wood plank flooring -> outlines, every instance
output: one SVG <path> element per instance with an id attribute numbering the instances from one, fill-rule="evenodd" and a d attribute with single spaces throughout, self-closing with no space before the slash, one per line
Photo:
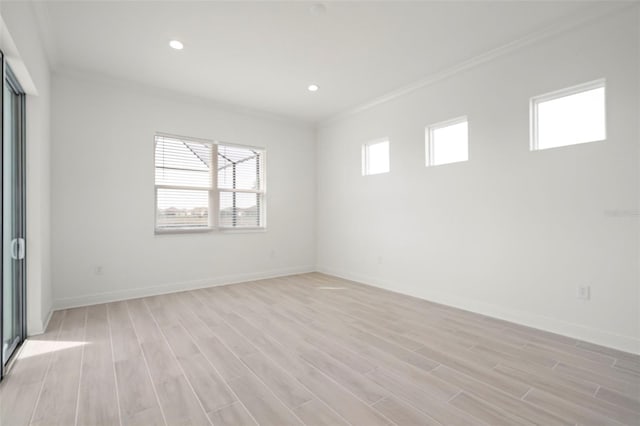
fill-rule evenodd
<path id="1" fill-rule="evenodd" d="M 366 425 L 640 425 L 640 357 L 603 347 L 501 321 L 317 273 L 314 273 L 125 301 L 55 312 L 45 334 L 28 339 L 8 376 L 0 386 L 0 422 L 1 426 L 26 425 Z"/>

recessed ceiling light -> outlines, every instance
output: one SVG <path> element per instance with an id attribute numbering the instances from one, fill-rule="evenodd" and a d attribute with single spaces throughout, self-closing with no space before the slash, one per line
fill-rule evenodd
<path id="1" fill-rule="evenodd" d="M 177 50 L 182 50 L 184 46 L 183 43 L 177 40 L 171 40 L 169 44 L 170 47 Z"/>
<path id="2" fill-rule="evenodd" d="M 308 90 L 312 92 L 314 92 L 318 91 L 319 87 L 319 86 L 315 84 L 312 84 L 308 86 Z"/>

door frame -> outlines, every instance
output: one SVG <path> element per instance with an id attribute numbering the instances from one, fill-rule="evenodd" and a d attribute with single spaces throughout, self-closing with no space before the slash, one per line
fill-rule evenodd
<path id="1" fill-rule="evenodd" d="M 26 261 L 27 257 L 26 236 L 26 101 L 25 93 L 15 75 L 6 63 L 6 58 L 0 49 L 0 59 L 2 71 L 2 88 L 0 96 L 0 165 L 4 163 L 4 130 L 5 126 L 4 119 L 4 84 L 8 83 L 9 87 L 18 97 L 17 119 L 19 124 L 17 128 L 17 136 L 18 140 L 16 156 L 18 164 L 18 195 L 19 213 L 17 218 L 18 222 L 18 238 L 23 238 L 25 242 L 24 257 L 16 268 L 19 278 L 18 294 L 20 310 L 20 333 L 19 340 L 5 364 L 0 353 L 0 381 L 5 376 L 16 355 L 27 336 L 26 293 Z M 4 335 L 3 294 L 1 283 L 3 278 L 3 260 L 0 261 L 0 345 L 4 340 Z M 4 194 L 4 173 L 0 173 L 0 217 L 4 222 L 4 210 L 3 206 Z M 0 259 L 4 257 L 4 244 L 0 243 Z M 3 227 L 0 222 L 0 241 L 3 242 Z"/>

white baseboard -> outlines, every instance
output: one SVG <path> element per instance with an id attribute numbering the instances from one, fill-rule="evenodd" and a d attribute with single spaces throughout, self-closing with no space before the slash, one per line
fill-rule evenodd
<path id="1" fill-rule="evenodd" d="M 475 300 L 461 298 L 450 294 L 438 293 L 419 294 L 411 291 L 404 291 L 391 284 L 372 277 L 340 271 L 324 267 L 303 266 L 245 274 L 232 275 L 208 279 L 164 284 L 148 287 L 116 291 L 54 300 L 54 308 L 50 311 L 42 330 L 29 333 L 30 336 L 44 333 L 53 311 L 57 310 L 157 295 L 264 279 L 311 272 L 315 271 L 358 282 L 390 291 L 473 312 L 522 325 L 546 331 L 640 355 L 640 339 L 629 336 L 625 336 L 545 316 L 498 306 Z"/>
<path id="2" fill-rule="evenodd" d="M 27 333 L 28 337 L 35 336 L 43 334 L 46 330 L 53 313 L 53 309 L 50 309 L 43 323 L 38 323 L 36 327 L 32 328 L 30 326 Z"/>
<path id="3" fill-rule="evenodd" d="M 48 326 L 51 319 L 51 315 L 53 314 L 53 309 L 50 309 L 49 312 L 43 322 L 31 320 L 27 319 L 27 337 L 36 336 L 44 333 Z M 32 324 L 36 322 L 35 326 Z"/>
<path id="4" fill-rule="evenodd" d="M 55 299 L 53 310 L 58 310 L 76 307 L 86 306 L 104 303 L 138 298 L 204 288 L 238 283 L 304 273 L 315 272 L 315 266 L 303 266 L 301 267 L 296 267 L 252 273 L 231 275 L 206 279 L 172 283 L 159 284 L 155 286 L 114 291 L 68 298 Z"/>
<path id="5" fill-rule="evenodd" d="M 453 307 L 549 332 L 558 334 L 612 348 L 635 354 L 640 354 L 640 339 L 629 336 L 625 336 L 549 317 L 528 312 L 501 307 L 476 300 L 462 298 L 450 294 L 438 293 L 419 294 L 411 291 L 403 291 L 390 283 L 379 280 L 374 278 L 318 266 L 315 270 L 319 272 L 354 281 L 367 285 Z"/>

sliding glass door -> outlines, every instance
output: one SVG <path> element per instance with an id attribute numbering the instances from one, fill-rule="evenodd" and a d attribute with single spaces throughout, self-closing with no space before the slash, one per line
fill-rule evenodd
<path id="1" fill-rule="evenodd" d="M 1 228 L 2 240 L 2 262 L 0 302 L 1 320 L 0 334 L 2 343 L 2 375 L 6 370 L 7 364 L 25 337 L 25 216 L 24 147 L 25 149 L 24 121 L 25 109 L 24 105 L 25 97 L 21 88 L 8 66 L 4 63 L 2 99 L 2 145 L 1 156 L 2 224 Z"/>

